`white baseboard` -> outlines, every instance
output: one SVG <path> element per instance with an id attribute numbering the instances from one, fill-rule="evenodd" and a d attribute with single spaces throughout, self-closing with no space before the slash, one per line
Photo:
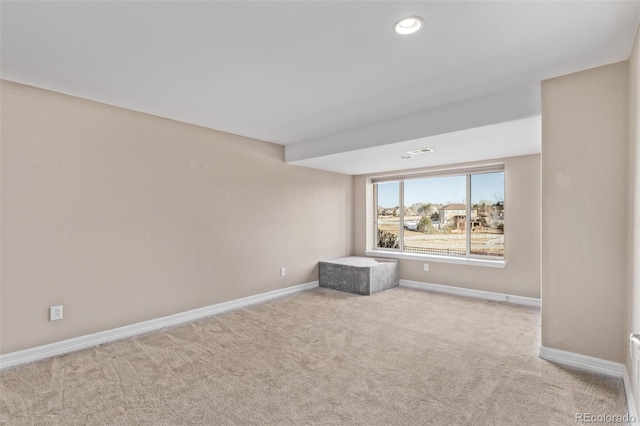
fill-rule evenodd
<path id="1" fill-rule="evenodd" d="M 634 424 L 638 418 L 638 414 L 630 379 L 626 367 L 625 367 L 623 379 L 624 384 L 627 403 L 628 410 L 628 414 L 630 419 L 635 419 Z"/>
<path id="2" fill-rule="evenodd" d="M 522 296 L 511 295 L 507 294 L 507 298 L 506 302 L 509 303 L 528 306 L 539 307 L 541 306 L 541 302 L 539 298 L 526 297 Z"/>
<path id="3" fill-rule="evenodd" d="M 628 414 L 630 421 L 628 424 L 637 424 L 638 419 L 638 415 L 630 379 L 625 365 L 623 364 L 561 350 L 540 346 L 539 353 L 540 358 L 551 362 L 572 367 L 591 372 L 619 378 L 623 380 L 626 397 Z"/>
<path id="4" fill-rule="evenodd" d="M 112 329 L 28 349 L 0 355 L 0 369 L 6 368 L 47 358 L 52 356 L 64 354 L 97 345 L 168 327 L 255 304 L 318 287 L 319 281 L 315 281 L 242 298 L 184 312 Z"/>
<path id="5" fill-rule="evenodd" d="M 625 374 L 626 368 L 624 364 L 614 362 L 566 351 L 540 346 L 539 353 L 540 358 L 551 362 L 605 375 L 619 378 L 623 378 Z"/>
<path id="6" fill-rule="evenodd" d="M 504 302 L 522 305 L 540 307 L 540 299 L 528 297 L 518 296 L 501 293 L 484 291 L 465 288 L 406 280 L 400 279 L 400 286 L 431 291 L 442 293 L 464 296 L 494 301 Z"/>

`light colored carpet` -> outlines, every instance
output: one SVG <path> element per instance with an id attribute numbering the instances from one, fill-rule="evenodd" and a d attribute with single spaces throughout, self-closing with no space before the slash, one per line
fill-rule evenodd
<path id="1" fill-rule="evenodd" d="M 539 309 L 400 288 L 396 288 L 371 296 L 361 296 L 320 288 L 262 304 L 137 337 L 3 371 L 0 375 L 0 423 L 10 425 L 50 424 L 55 425 L 337 425 L 575 425 L 575 412 L 625 414 L 626 406 L 623 381 L 560 367 L 537 358 L 539 327 Z"/>

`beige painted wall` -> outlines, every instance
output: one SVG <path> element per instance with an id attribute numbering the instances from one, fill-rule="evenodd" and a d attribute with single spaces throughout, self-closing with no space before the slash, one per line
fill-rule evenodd
<path id="1" fill-rule="evenodd" d="M 640 139 L 640 28 L 636 35 L 634 46 L 629 62 L 629 194 L 629 206 L 630 210 L 629 219 L 628 247 L 629 253 L 629 275 L 627 329 L 626 336 L 630 333 L 640 333 L 640 150 L 638 146 Z M 636 407 L 640 407 L 640 384 L 637 380 L 637 364 L 626 356 L 627 368 L 635 397 Z M 640 356 L 640 350 L 635 349 L 635 356 L 637 360 Z M 625 343 L 629 346 L 629 340 L 625 337 Z"/>
<path id="2" fill-rule="evenodd" d="M 1 110 L 2 276 L 0 295 L 0 354 L 11 352 L 306 282 L 317 280 L 317 260 L 350 255 L 352 247 L 352 177 L 291 166 L 283 163 L 283 147 L 4 81 L 0 83 Z M 48 306 L 64 304 L 64 320 L 48 322 Z M 279 267 L 287 267 L 286 277 L 279 277 Z"/>
<path id="3" fill-rule="evenodd" d="M 400 260 L 400 278 L 409 280 L 503 293 L 528 297 L 539 297 L 540 293 L 540 155 L 529 155 L 482 162 L 453 165 L 449 167 L 462 167 L 486 164 L 505 163 L 505 190 L 506 224 L 505 247 L 507 263 L 505 269 L 434 262 L 430 261 Z M 362 175 L 354 177 L 354 255 L 364 255 L 365 250 L 373 247 L 373 191 L 370 178 L 377 175 L 366 176 Z M 423 263 L 430 263 L 429 272 L 423 272 Z M 420 169 L 426 172 L 440 168 Z M 397 174 L 408 173 L 404 171 Z"/>
<path id="4" fill-rule="evenodd" d="M 623 362 L 627 272 L 627 222 L 626 217 L 627 195 L 627 91 L 628 87 L 627 62 L 622 62 L 543 81 L 542 89 L 542 346 L 578 353 L 616 362 Z"/>

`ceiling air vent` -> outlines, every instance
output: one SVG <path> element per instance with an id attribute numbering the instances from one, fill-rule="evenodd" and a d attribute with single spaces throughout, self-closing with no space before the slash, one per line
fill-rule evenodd
<path id="1" fill-rule="evenodd" d="M 407 151 L 408 154 L 413 155 L 421 154 L 435 151 L 431 148 L 427 148 L 429 147 L 425 148 L 424 148 Z"/>

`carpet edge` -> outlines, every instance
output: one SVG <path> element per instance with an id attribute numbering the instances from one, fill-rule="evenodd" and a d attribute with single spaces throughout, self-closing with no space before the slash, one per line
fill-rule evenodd
<path id="1" fill-rule="evenodd" d="M 630 380 L 627 369 L 625 364 L 615 362 L 552 348 L 546 347 L 541 345 L 539 348 L 539 358 L 551 362 L 599 374 L 605 375 L 622 379 L 624 387 L 627 405 L 627 413 L 630 419 L 634 419 L 633 423 L 638 420 L 638 415 Z"/>
<path id="2" fill-rule="evenodd" d="M 54 356 L 68 353 L 156 330 L 237 309 L 318 287 L 318 281 L 305 283 L 216 304 L 124 326 L 77 337 L 31 348 L 0 355 L 0 370 L 11 367 L 44 359 Z"/>
<path id="3" fill-rule="evenodd" d="M 452 286 L 415 281 L 400 279 L 400 286 L 436 292 L 482 299 L 528 306 L 540 307 L 540 299 L 536 298 L 512 295 L 503 293 L 492 292 Z"/>

